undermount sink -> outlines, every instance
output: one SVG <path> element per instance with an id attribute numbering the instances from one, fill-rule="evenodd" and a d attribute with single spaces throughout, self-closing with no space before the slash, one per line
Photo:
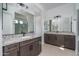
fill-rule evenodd
<path id="1" fill-rule="evenodd" d="M 28 39 L 32 37 L 31 36 L 25 36 L 21 38 L 26 39 L 24 38 Z"/>

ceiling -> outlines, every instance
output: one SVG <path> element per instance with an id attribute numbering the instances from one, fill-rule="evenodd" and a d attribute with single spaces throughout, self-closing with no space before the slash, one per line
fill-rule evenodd
<path id="1" fill-rule="evenodd" d="M 66 4 L 67 3 L 40 3 L 41 6 L 46 10 L 47 10 L 58 7 L 59 6 Z"/>

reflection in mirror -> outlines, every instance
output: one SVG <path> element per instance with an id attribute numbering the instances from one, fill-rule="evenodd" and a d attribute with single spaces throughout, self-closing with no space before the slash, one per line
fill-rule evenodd
<path id="1" fill-rule="evenodd" d="M 25 14 L 27 15 L 18 14 L 20 13 L 15 13 L 15 15 L 14 25 L 15 29 L 15 34 L 19 34 L 28 33 L 33 33 L 34 31 L 34 16 L 28 13 Z"/>
<path id="2" fill-rule="evenodd" d="M 61 18 L 56 18 L 51 20 L 51 23 L 50 20 L 46 20 L 44 23 L 44 31 L 46 32 L 72 32 L 72 18 L 70 17 L 62 17 L 64 18 L 59 17 Z M 50 24 L 51 24 L 51 25 L 50 26 Z M 51 28 L 51 31 L 50 30 Z"/>
<path id="3" fill-rule="evenodd" d="M 15 34 L 28 33 L 28 24 L 27 17 L 26 17 L 23 15 L 16 13 L 15 14 L 15 18 L 14 22 L 15 30 Z"/>

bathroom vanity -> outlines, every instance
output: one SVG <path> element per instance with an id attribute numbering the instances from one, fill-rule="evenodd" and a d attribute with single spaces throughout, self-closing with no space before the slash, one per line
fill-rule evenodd
<path id="1" fill-rule="evenodd" d="M 41 50 L 41 36 L 37 36 L 33 35 L 33 36 L 27 38 L 25 35 L 25 37 L 21 37 L 23 38 L 16 40 L 18 39 L 13 39 L 13 42 L 12 39 L 7 41 L 4 41 L 3 48 L 3 55 L 6 56 L 36 56 L 40 54 Z"/>
<path id="2" fill-rule="evenodd" d="M 57 32 L 48 32 L 44 34 L 44 39 L 45 43 L 57 46 L 66 48 L 70 49 L 75 50 L 75 35 L 73 33 L 69 33 Z"/>

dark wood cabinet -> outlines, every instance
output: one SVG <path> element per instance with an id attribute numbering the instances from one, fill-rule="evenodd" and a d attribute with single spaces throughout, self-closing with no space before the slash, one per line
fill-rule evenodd
<path id="1" fill-rule="evenodd" d="M 48 36 L 49 40 L 51 44 L 56 45 L 57 45 L 56 42 L 57 44 L 57 39 L 56 35 L 52 34 L 51 34 L 49 35 Z M 52 44 L 52 42 L 53 42 L 53 43 Z"/>
<path id="2" fill-rule="evenodd" d="M 36 37 L 38 38 L 35 38 L 24 41 L 17 43 L 9 45 L 3 47 L 3 55 L 6 56 L 36 56 L 40 54 L 41 50 L 41 37 Z"/>
<path id="3" fill-rule="evenodd" d="M 19 43 L 15 43 L 15 44 L 8 45 L 4 47 L 3 48 L 3 55 L 6 56 L 18 56 L 19 55 L 18 51 L 19 53 Z"/>
<path id="4" fill-rule="evenodd" d="M 20 51 L 20 56 L 30 56 L 30 48 L 31 42 L 34 40 L 29 39 L 31 40 L 25 40 L 27 41 L 20 42 L 20 49 L 19 47 Z"/>
<path id="5" fill-rule="evenodd" d="M 36 56 L 40 54 L 41 50 L 41 37 L 37 37 L 39 38 L 36 38 L 22 42 L 20 44 L 20 55 L 23 56 Z M 25 42 L 29 41 L 28 42 L 28 43 Z"/>
<path id="6" fill-rule="evenodd" d="M 13 49 L 15 50 L 11 50 L 9 51 L 4 53 L 4 56 L 18 56 L 18 52 L 17 49 Z"/>
<path id="7" fill-rule="evenodd" d="M 57 44 L 56 42 L 57 46 L 62 47 L 64 47 L 64 36 L 62 35 L 56 35 L 57 39 Z"/>
<path id="8" fill-rule="evenodd" d="M 64 42 L 64 47 L 70 49 L 75 50 L 75 36 L 73 35 L 64 35 L 64 39 L 65 37 Z"/>
<path id="9" fill-rule="evenodd" d="M 41 50 L 41 41 L 39 40 L 40 41 L 36 41 L 32 43 L 31 42 L 30 52 L 31 56 L 36 56 L 40 54 Z"/>
<path id="10" fill-rule="evenodd" d="M 58 46 L 63 46 L 64 42 L 64 36 L 62 35 L 50 34 L 45 34 L 45 43 L 46 43 Z"/>
<path id="11" fill-rule="evenodd" d="M 48 36 L 48 34 L 44 34 L 44 41 L 45 43 L 49 43 L 50 42 Z"/>
<path id="12" fill-rule="evenodd" d="M 52 34 L 45 34 L 45 42 L 49 44 L 56 45 L 57 45 L 56 42 L 57 44 L 57 39 L 56 35 Z M 47 37 L 46 38 L 46 36 L 47 36 Z"/>
<path id="13" fill-rule="evenodd" d="M 62 47 L 70 49 L 75 50 L 75 35 L 66 35 L 54 34 L 44 34 L 44 39 L 45 43 L 55 45 L 61 47 Z"/>
<path id="14" fill-rule="evenodd" d="M 24 46 L 20 46 L 20 56 L 29 56 L 31 54 L 29 52 L 31 51 L 29 49 L 30 45 L 22 45 Z"/>

